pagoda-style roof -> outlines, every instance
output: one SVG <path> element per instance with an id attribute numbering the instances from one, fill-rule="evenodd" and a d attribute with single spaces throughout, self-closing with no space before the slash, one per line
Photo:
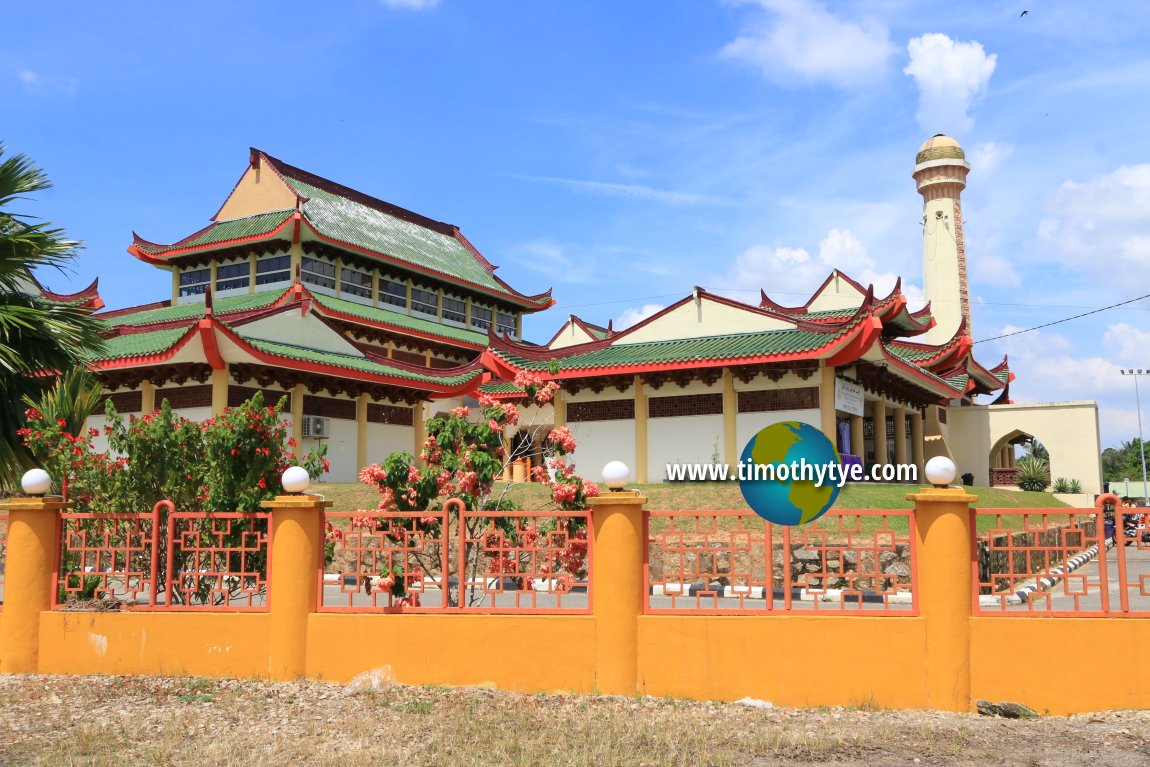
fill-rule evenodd
<path id="1" fill-rule="evenodd" d="M 305 242 L 323 243 L 383 266 L 390 266 L 416 277 L 423 276 L 491 297 L 528 311 L 539 311 L 554 304 L 550 290 L 533 296 L 518 292 L 495 274 L 496 268 L 467 239 L 456 226 L 431 219 L 285 163 L 257 149 L 251 149 L 249 169 L 233 191 L 234 197 L 250 173 L 265 173 L 282 182 L 284 194 L 276 198 L 280 208 L 238 216 L 232 215 L 244 207 L 226 202 L 209 226 L 175 243 L 163 246 L 136 236 L 128 251 L 147 262 L 164 265 L 179 262 L 182 257 L 253 243 L 298 238 Z"/>
<path id="2" fill-rule="evenodd" d="M 898 282 L 886 297 L 875 298 L 873 286 L 864 286 L 836 270 L 803 306 L 789 307 L 776 303 L 763 293 L 758 307 L 710 294 L 699 287 L 690 295 L 630 328 L 580 343 L 555 344 L 557 338 L 578 332 L 592 338 L 585 322 L 572 316 L 548 346 L 534 346 L 491 334 L 482 362 L 501 379 L 511 379 L 522 369 L 558 379 L 580 379 L 726 367 L 747 372 L 823 363 L 837 367 L 855 365 L 860 382 L 874 390 L 893 389 L 910 401 L 946 401 L 1002 389 L 1011 377 L 1005 363 L 989 371 L 971 357 L 972 344 L 964 326 L 945 344 L 931 345 L 898 338 L 919 335 L 935 324 L 928 307 L 911 312 Z M 522 393 L 506 380 L 486 384 L 482 391 L 497 397 L 514 397 Z"/>
<path id="3" fill-rule="evenodd" d="M 454 396 L 473 390 L 490 377 L 478 362 L 450 368 L 435 368 L 407 363 L 355 344 L 339 326 L 339 304 L 330 316 L 325 304 L 298 285 L 286 290 L 231 297 L 190 304 L 161 306 L 153 304 L 95 315 L 105 323 L 105 349 L 93 359 L 95 371 L 107 373 L 128 368 L 144 369 L 158 366 L 205 365 L 218 369 L 226 364 L 284 371 L 285 376 L 304 373 L 333 380 L 385 388 L 410 400 Z M 444 326 L 428 322 L 438 331 Z"/>
<path id="4" fill-rule="evenodd" d="M 551 348 L 558 348 L 588 341 L 600 341 L 615 333 L 611 322 L 605 327 L 588 322 L 572 313 L 567 321 L 544 346 Z"/>
<path id="5" fill-rule="evenodd" d="M 24 270 L 28 282 L 27 289 L 28 293 L 49 302 L 63 304 L 76 305 L 90 311 L 97 311 L 105 305 L 98 291 L 98 278 L 94 279 L 92 283 L 79 291 L 68 294 L 55 292 L 47 289 L 35 276 L 30 270 Z"/>

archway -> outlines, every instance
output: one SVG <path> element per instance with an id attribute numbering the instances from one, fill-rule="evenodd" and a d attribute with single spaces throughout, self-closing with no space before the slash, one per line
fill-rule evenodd
<path id="1" fill-rule="evenodd" d="M 1017 448 L 1029 446 L 1041 442 L 1033 435 L 1019 429 L 1014 429 L 999 438 L 991 447 L 987 458 L 988 462 L 990 486 L 1017 488 L 1019 470 L 1016 466 L 1017 454 Z"/>

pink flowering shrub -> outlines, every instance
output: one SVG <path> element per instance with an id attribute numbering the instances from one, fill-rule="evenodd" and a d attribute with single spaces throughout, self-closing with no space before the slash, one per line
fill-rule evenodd
<path id="1" fill-rule="evenodd" d="M 481 396 L 479 422 L 473 422 L 471 409 L 462 406 L 428 422 L 428 436 L 421 452 L 422 468 L 408 452 L 393 453 L 382 463 L 363 467 L 358 478 L 380 492 L 376 512 L 416 512 L 442 507 L 447 498 L 459 498 L 468 510 L 509 511 L 519 508 L 513 500 L 492 497 L 493 485 L 513 456 L 505 454 L 504 430 L 519 425 L 521 414 L 515 404 Z M 467 520 L 469 547 L 465 564 L 473 572 L 519 573 L 534 566 L 536 573 L 550 569 L 567 581 L 584 575 L 587 547 L 586 525 L 579 519 L 562 516 L 537 520 L 530 528 L 522 517 L 490 515 Z M 580 477 L 562 457 L 575 451 L 575 439 L 567 428 L 554 429 L 543 442 L 549 471 L 537 466 L 532 478 L 548 486 L 554 508 L 566 511 L 586 509 L 586 500 L 599 494 L 599 486 Z M 540 406 L 552 401 L 559 386 L 532 374 L 519 374 L 515 380 L 530 402 Z M 568 543 L 554 554 L 555 562 L 541 564 L 524 550 L 534 547 L 533 540 L 546 541 L 553 533 Z M 392 565 L 379 577 L 392 597 L 408 599 L 405 584 L 412 581 Z M 405 530 L 414 519 L 415 528 L 439 536 L 441 516 L 405 517 Z M 425 570 L 435 575 L 435 562 L 428 562 Z M 480 548 L 488 561 L 480 564 L 477 559 Z M 492 540 L 504 541 L 501 547 L 490 546 Z"/>

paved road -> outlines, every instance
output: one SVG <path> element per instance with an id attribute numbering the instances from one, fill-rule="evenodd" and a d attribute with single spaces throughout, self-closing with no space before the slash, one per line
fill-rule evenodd
<path id="1" fill-rule="evenodd" d="M 1112 613 L 1120 613 L 1122 588 L 1119 576 L 1120 558 L 1124 558 L 1126 571 L 1127 611 L 1134 613 L 1150 613 L 1150 544 L 1141 544 L 1147 548 L 1141 549 L 1132 544 L 1121 550 L 1117 546 L 1107 551 L 1104 570 L 1098 557 L 1079 568 L 1047 591 L 1040 591 L 1031 596 L 1028 604 L 1009 605 L 1005 612 L 1100 612 L 1105 609 Z M 983 603 L 983 611 L 1001 611 L 1001 606 Z M 1102 581 L 1104 571 L 1105 589 Z"/>

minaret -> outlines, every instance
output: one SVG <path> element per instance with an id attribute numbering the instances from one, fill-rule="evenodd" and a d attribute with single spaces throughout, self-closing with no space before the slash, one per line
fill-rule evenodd
<path id="1" fill-rule="evenodd" d="M 924 200 L 923 219 L 923 261 L 925 298 L 930 302 L 936 325 L 922 337 L 923 342 L 937 344 L 950 340 L 958 330 L 962 320 L 966 320 L 966 335 L 970 336 L 970 307 L 960 198 L 970 168 L 962 148 L 955 140 L 942 134 L 938 134 L 924 142 L 917 155 L 913 176 Z"/>

